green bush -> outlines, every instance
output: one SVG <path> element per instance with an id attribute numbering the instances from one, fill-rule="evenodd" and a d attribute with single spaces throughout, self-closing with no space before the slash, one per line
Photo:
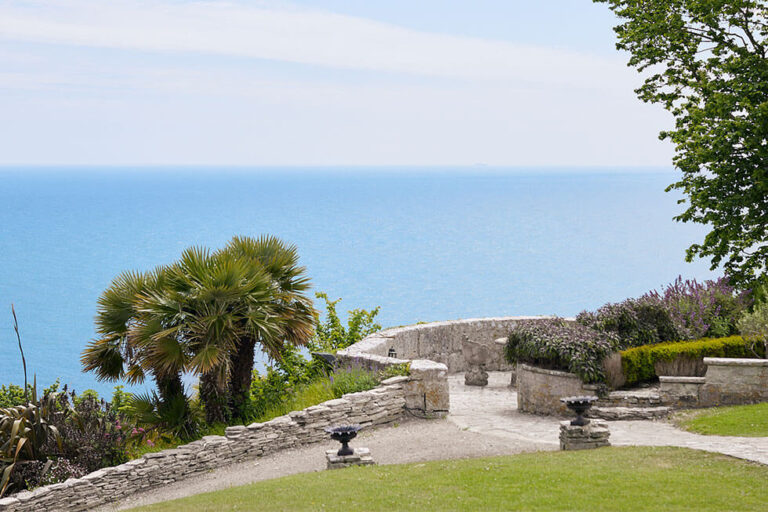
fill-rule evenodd
<path id="1" fill-rule="evenodd" d="M 654 366 L 656 362 L 667 361 L 672 361 L 678 358 L 700 359 L 707 357 L 749 358 L 757 355 L 751 350 L 750 343 L 740 336 L 733 336 L 724 338 L 704 339 L 694 341 L 663 343 L 632 348 L 620 352 L 622 364 L 622 369 L 628 385 L 652 380 L 657 377 Z M 764 357 L 764 351 L 757 353 Z"/>
<path id="2" fill-rule="evenodd" d="M 300 410 L 330 400 L 342 397 L 342 395 L 372 389 L 381 382 L 381 374 L 357 367 L 336 369 L 331 375 L 316 378 L 310 382 L 302 385 L 279 397 L 280 399 L 273 402 L 253 419 L 258 422 L 267 421 L 276 417 L 284 415 L 292 411 Z"/>
<path id="3" fill-rule="evenodd" d="M 594 312 L 584 311 L 577 316 L 577 323 L 601 332 L 614 334 L 619 338 L 619 348 L 625 348 L 681 339 L 681 334 L 675 324 L 668 308 L 659 298 L 646 296 L 638 299 L 628 299 L 620 303 L 607 303 Z"/>
<path id="4" fill-rule="evenodd" d="M 768 303 L 760 303 L 754 307 L 754 311 L 745 313 L 739 321 L 737 325 L 741 333 L 749 342 L 754 351 L 757 351 L 759 346 L 762 346 L 764 350 L 768 349 Z"/>
<path id="5" fill-rule="evenodd" d="M 584 382 L 603 382 L 605 378 L 602 362 L 615 347 L 616 339 L 609 334 L 599 332 L 579 324 L 566 321 L 560 318 L 552 319 L 519 321 L 513 329 L 505 348 L 505 356 L 508 362 L 523 362 L 546 368 L 570 372 L 580 376 Z"/>

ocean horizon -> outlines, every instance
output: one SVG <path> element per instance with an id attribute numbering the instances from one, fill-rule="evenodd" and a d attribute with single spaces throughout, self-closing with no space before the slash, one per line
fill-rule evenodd
<path id="1" fill-rule="evenodd" d="M 214 167 L 0 167 L 0 219 L 2 223 L 2 264 L 0 268 L 0 384 L 24 382 L 10 305 L 15 303 L 30 381 L 35 374 L 40 388 L 58 379 L 79 391 L 90 388 L 108 396 L 115 383 L 102 383 L 80 370 L 79 353 L 94 336 L 93 322 L 98 296 L 122 270 L 145 270 L 176 260 L 185 248 L 196 245 L 219 248 L 235 235 L 273 234 L 296 246 L 316 290 L 342 300 L 338 310 L 381 307 L 378 319 L 383 327 L 473 317 L 554 314 L 568 316 L 659 287 L 680 275 L 702 279 L 713 276 L 706 261 L 684 262 L 685 249 L 705 235 L 705 227 L 675 222 L 672 217 L 682 211 L 678 193 L 663 190 L 678 177 L 671 169 L 625 168 L 368 167 L 218 168 Z"/>

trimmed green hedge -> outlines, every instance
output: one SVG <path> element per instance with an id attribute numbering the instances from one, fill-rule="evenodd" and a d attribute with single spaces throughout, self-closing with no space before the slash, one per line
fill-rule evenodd
<path id="1" fill-rule="evenodd" d="M 657 377 L 654 366 L 655 362 L 666 361 L 672 361 L 678 358 L 702 359 L 706 357 L 754 358 L 755 354 L 750 349 L 750 343 L 739 336 L 682 342 L 670 342 L 631 348 L 620 352 L 622 369 L 628 385 L 651 380 Z M 761 347 L 756 347 L 758 351 Z"/>

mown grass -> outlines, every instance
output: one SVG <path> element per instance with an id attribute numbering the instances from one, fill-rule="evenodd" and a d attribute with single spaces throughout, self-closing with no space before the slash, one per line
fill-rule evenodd
<path id="1" fill-rule="evenodd" d="M 583 510 L 596 511 L 671 511 L 682 510 L 715 511 L 729 510 L 768 511 L 768 467 L 715 454 L 680 448 L 624 447 L 575 452 L 541 452 L 514 456 L 387 466 L 360 467 L 296 475 L 162 503 L 132 510 L 157 512 L 182 510 L 191 512 L 260 511 L 475 511 L 518 510 L 541 511 Z"/>
<path id="2" fill-rule="evenodd" d="M 675 418 L 675 422 L 679 427 L 691 432 L 707 435 L 738 436 L 745 437 L 768 437 L 768 403 L 760 403 L 760 404 L 724 407 L 679 413 Z"/>

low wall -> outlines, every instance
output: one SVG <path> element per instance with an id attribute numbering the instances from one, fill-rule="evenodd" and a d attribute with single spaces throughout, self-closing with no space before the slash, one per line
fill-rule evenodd
<path id="1" fill-rule="evenodd" d="M 564 397 L 572 396 L 595 395 L 595 386 L 584 385 L 582 381 L 577 375 L 565 372 L 545 369 L 523 364 L 519 364 L 517 368 L 517 402 L 518 410 L 529 413 L 552 415 L 569 415 L 567 407 L 559 400 Z"/>
<path id="2" fill-rule="evenodd" d="M 383 366 L 416 359 L 425 359 L 444 364 L 449 373 L 464 372 L 467 368 L 462 352 L 462 342 L 465 336 L 474 341 L 486 344 L 495 356 L 485 369 L 508 371 L 514 369 L 503 359 L 503 346 L 493 342 L 498 338 L 507 337 L 514 326 L 521 320 L 539 320 L 551 317 L 522 317 L 506 317 L 471 319 L 421 324 L 384 330 L 370 335 L 359 342 L 338 353 L 340 357 L 365 363 L 369 365 Z M 397 355 L 393 358 L 387 356 L 391 350 Z"/>
<path id="3" fill-rule="evenodd" d="M 707 366 L 704 383 L 699 390 L 699 406 L 711 406 L 754 403 L 768 401 L 768 359 L 705 358 L 704 362 Z"/>
<path id="4" fill-rule="evenodd" d="M 140 458 L 118 466 L 102 469 L 78 479 L 70 479 L 64 482 L 18 493 L 0 500 L 0 510 L 4 512 L 81 511 L 214 469 L 226 464 L 248 460 L 278 451 L 330 439 L 323 429 L 333 424 L 359 424 L 364 427 L 385 424 L 396 420 L 403 414 L 407 398 L 423 388 L 422 381 L 413 381 L 408 377 L 394 377 L 373 390 L 345 395 L 341 398 L 333 400 L 262 423 L 226 428 L 226 436 L 207 436 L 200 440 L 172 449 L 147 454 Z"/>

